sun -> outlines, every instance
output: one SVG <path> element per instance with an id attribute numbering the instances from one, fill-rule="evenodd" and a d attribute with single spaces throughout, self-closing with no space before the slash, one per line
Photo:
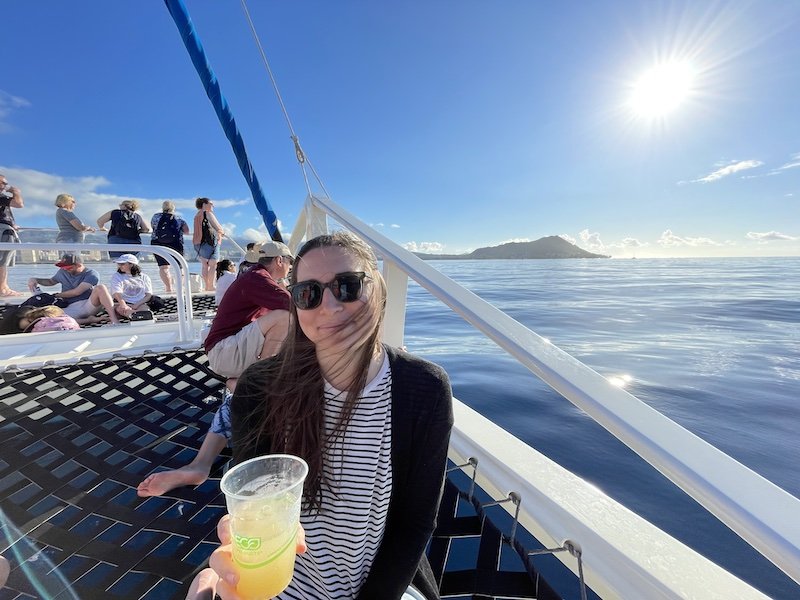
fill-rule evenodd
<path id="1" fill-rule="evenodd" d="M 657 118 L 666 116 L 682 104 L 692 93 L 692 87 L 694 80 L 694 71 L 688 63 L 682 62 L 669 62 L 655 66 L 646 72 L 633 84 L 628 102 L 629 107 L 635 116 L 642 118 Z"/>

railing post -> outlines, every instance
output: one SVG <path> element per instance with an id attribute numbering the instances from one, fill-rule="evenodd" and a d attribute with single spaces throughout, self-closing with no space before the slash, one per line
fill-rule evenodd
<path id="1" fill-rule="evenodd" d="M 383 338 L 385 343 L 391 346 L 398 347 L 403 347 L 408 281 L 408 276 L 397 264 L 383 258 L 383 275 L 387 288 L 387 299 L 384 323 L 384 331 Z"/>

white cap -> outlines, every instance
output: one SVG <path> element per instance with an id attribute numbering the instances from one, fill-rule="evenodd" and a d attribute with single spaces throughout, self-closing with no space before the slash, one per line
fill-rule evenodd
<path id="1" fill-rule="evenodd" d="M 121 255 L 113 260 L 114 262 L 120 264 L 125 263 L 129 263 L 139 265 L 139 260 L 135 255 L 126 253 Z"/>

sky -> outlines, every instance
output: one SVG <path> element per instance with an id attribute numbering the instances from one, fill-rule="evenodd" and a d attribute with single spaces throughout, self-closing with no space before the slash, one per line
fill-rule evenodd
<path id="1" fill-rule="evenodd" d="M 412 250 L 455 254 L 490 245 L 560 235 L 583 248 L 617 257 L 800 256 L 800 1 L 711 2 L 410 0 L 406 2 L 250 0 L 247 5 L 300 142 L 334 201 Z M 138 198 L 148 219 L 169 198 L 186 218 L 194 214 L 194 197 L 213 197 L 218 218 L 238 239 L 265 239 L 266 231 L 253 207 L 248 188 L 163 2 L 8 0 L 3 3 L 3 43 L 0 49 L 0 172 L 23 192 L 25 207 L 14 212 L 22 227 L 54 227 L 55 196 L 64 192 L 76 196 L 78 216 L 89 223 L 124 199 Z M 283 117 L 239 0 L 184 0 L 242 133 L 255 170 L 288 238 L 308 193 Z"/>

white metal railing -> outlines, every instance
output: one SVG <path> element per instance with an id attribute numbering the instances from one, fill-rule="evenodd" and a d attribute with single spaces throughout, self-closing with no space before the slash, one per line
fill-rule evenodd
<path id="1" fill-rule="evenodd" d="M 628 446 L 796 581 L 800 583 L 800 500 L 709 444 L 622 389 L 612 385 L 602 376 L 452 280 L 367 225 L 329 199 L 310 195 L 289 242 L 295 249 L 303 238 L 325 233 L 327 215 L 368 242 L 383 259 L 389 288 L 386 312 L 396 314 L 405 310 L 405 284 L 398 281 L 398 271 L 403 272 L 509 353 L 523 365 Z M 402 329 L 387 329 L 385 340 L 392 345 L 402 346 Z"/>
<path id="2" fill-rule="evenodd" d="M 0 251 L 7 250 L 37 250 L 78 253 L 87 251 L 147 252 L 161 256 L 170 264 L 177 278 L 176 295 L 179 335 L 179 342 L 184 343 L 191 342 L 194 338 L 194 333 L 192 325 L 193 313 L 190 284 L 188 273 L 188 265 L 184 257 L 174 250 L 163 246 L 150 245 L 114 244 L 58 243 L 15 243 L 1 242 Z"/>

